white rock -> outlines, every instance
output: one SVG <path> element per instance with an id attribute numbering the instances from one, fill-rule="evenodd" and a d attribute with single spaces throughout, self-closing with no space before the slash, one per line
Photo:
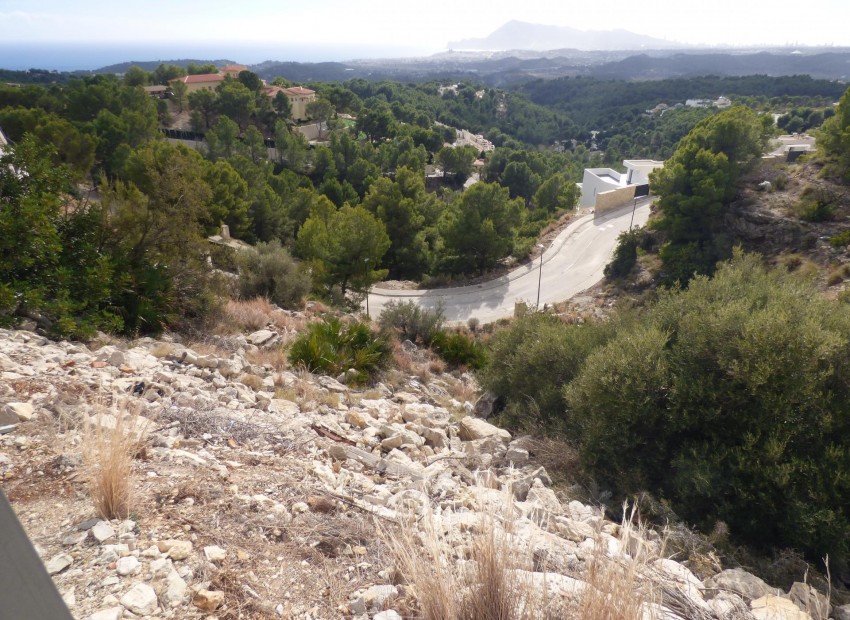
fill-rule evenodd
<path id="1" fill-rule="evenodd" d="M 810 615 L 802 611 L 791 601 L 782 597 L 773 595 L 766 595 L 751 602 L 751 613 L 756 620 L 812 620 Z"/>
<path id="2" fill-rule="evenodd" d="M 270 330 L 265 329 L 263 330 L 259 330 L 247 336 L 247 341 L 251 344 L 258 346 L 262 346 L 270 343 L 278 337 L 276 333 Z"/>
<path id="3" fill-rule="evenodd" d="M 183 560 L 189 557 L 192 552 L 193 548 L 192 542 L 182 540 L 170 539 L 168 540 L 160 541 L 156 542 L 160 552 L 165 553 L 170 558 L 174 560 Z"/>
<path id="4" fill-rule="evenodd" d="M 373 620 L 403 620 L 402 616 L 394 610 L 388 610 L 377 613 L 373 616 Z"/>
<path id="5" fill-rule="evenodd" d="M 225 560 L 227 554 L 226 550 L 218 546 L 205 546 L 203 550 L 205 556 L 208 561 L 213 562 L 220 562 Z"/>
<path id="6" fill-rule="evenodd" d="M 7 404 L 4 408 L 5 412 L 11 417 L 12 415 L 16 416 L 19 421 L 23 422 L 31 420 L 34 416 L 34 407 L 30 403 L 16 402 Z"/>
<path id="7" fill-rule="evenodd" d="M 116 535 L 115 531 L 107 521 L 99 521 L 90 530 L 93 537 L 98 543 L 102 543 Z"/>
<path id="8" fill-rule="evenodd" d="M 483 420 L 468 416 L 459 421 L 458 433 L 460 438 L 465 441 L 471 441 L 490 437 L 494 437 L 500 440 L 504 443 L 508 443 L 511 439 L 511 435 L 508 431 L 495 426 Z"/>
<path id="9" fill-rule="evenodd" d="M 164 595 L 165 601 L 172 607 L 176 607 L 183 604 L 185 600 L 187 591 L 187 584 L 176 571 L 171 570 L 166 577 L 166 582 L 167 586 Z"/>
<path id="10" fill-rule="evenodd" d="M 398 596 L 398 589 L 392 585 L 376 585 L 367 589 L 363 597 L 368 608 L 374 611 L 382 610 L 386 605 Z"/>
<path id="11" fill-rule="evenodd" d="M 158 601 L 156 593 L 152 587 L 143 583 L 138 583 L 121 597 L 120 601 L 122 605 L 134 613 L 143 616 L 154 614 L 158 609 Z"/>
<path id="12" fill-rule="evenodd" d="M 45 567 L 50 575 L 58 574 L 73 564 L 73 558 L 67 554 L 60 554 L 55 556 L 45 563 Z"/>
<path id="13" fill-rule="evenodd" d="M 122 606 L 117 606 L 102 610 L 87 616 L 85 620 L 121 620 L 124 610 Z"/>
<path id="14" fill-rule="evenodd" d="M 116 566 L 117 573 L 122 576 L 132 575 L 140 571 L 140 562 L 135 556 L 129 555 L 130 556 L 123 557 L 118 560 Z"/>

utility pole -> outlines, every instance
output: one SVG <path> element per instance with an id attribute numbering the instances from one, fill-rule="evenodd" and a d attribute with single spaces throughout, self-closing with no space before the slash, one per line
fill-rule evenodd
<path id="1" fill-rule="evenodd" d="M 540 297 L 541 293 L 542 273 L 542 268 L 544 251 L 545 247 L 541 244 L 537 244 L 537 247 L 541 249 L 540 261 L 539 270 L 538 284 L 537 299 L 536 308 L 539 312 Z"/>
<path id="2" fill-rule="evenodd" d="M 635 197 L 634 199 L 633 210 L 631 217 L 629 231 L 631 231 L 635 213 L 637 200 L 639 198 Z"/>
<path id="3" fill-rule="evenodd" d="M 365 286 L 366 308 L 366 314 L 367 318 L 370 318 L 369 303 L 369 286 L 368 265 L 370 260 L 367 256 L 364 260 L 364 268 Z"/>

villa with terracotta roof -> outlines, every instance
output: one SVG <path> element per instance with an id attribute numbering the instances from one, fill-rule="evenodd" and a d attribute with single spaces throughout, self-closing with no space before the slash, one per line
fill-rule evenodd
<path id="1" fill-rule="evenodd" d="M 315 91 L 299 86 L 285 88 L 277 86 L 265 86 L 263 92 L 272 99 L 280 92 L 286 95 L 290 102 L 292 111 L 291 116 L 293 120 L 298 121 L 308 120 L 308 116 L 306 108 L 309 103 L 316 100 L 316 95 Z"/>
<path id="2" fill-rule="evenodd" d="M 189 75 L 171 80 L 170 83 L 178 82 L 182 82 L 186 85 L 188 94 L 202 90 L 213 90 L 226 78 L 221 74 L 199 74 L 195 75 Z"/>
<path id="3" fill-rule="evenodd" d="M 248 70 L 247 66 L 239 64 L 233 64 L 224 66 L 220 69 L 220 73 L 224 75 L 228 75 L 236 79 L 241 72 Z"/>

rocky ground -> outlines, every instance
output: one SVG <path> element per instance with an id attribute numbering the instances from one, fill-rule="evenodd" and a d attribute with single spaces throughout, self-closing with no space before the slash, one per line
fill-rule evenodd
<path id="1" fill-rule="evenodd" d="M 447 586 L 444 598 L 483 598 L 485 557 L 495 558 L 504 583 L 529 594 L 515 598 L 516 617 L 674 618 L 850 618 L 850 608 L 831 608 L 826 600 L 799 582 L 786 595 L 740 569 L 721 571 L 668 557 L 664 536 L 629 524 L 605 521 L 601 511 L 553 488 L 549 473 L 536 462 L 534 441 L 513 436 L 474 415 L 477 392 L 474 377 L 458 374 L 400 374 L 362 389 L 272 363 L 281 342 L 292 336 L 278 323 L 250 334 L 211 338 L 205 345 L 184 345 L 174 339 L 100 342 L 91 346 L 49 340 L 30 331 L 0 331 L 0 482 L 75 618 L 94 620 L 126 618 L 420 618 L 429 595 Z M 116 426 L 132 447 L 130 515 L 125 519 L 103 520 L 93 506 L 91 480 L 100 465 L 93 444 Z M 482 539 L 495 543 L 495 554 L 482 556 Z M 605 616 L 606 604 L 620 610 Z M 408 343 L 407 355 L 420 354 Z"/>

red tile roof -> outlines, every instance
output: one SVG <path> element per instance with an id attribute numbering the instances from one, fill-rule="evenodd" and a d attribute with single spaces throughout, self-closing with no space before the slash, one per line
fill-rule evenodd
<path id="1" fill-rule="evenodd" d="M 233 64 L 231 65 L 227 65 L 221 68 L 221 72 L 240 72 L 248 69 L 248 67 L 244 65 L 238 64 Z"/>
<path id="2" fill-rule="evenodd" d="M 196 75 L 190 75 L 171 81 L 181 81 L 186 84 L 194 84 L 207 83 L 220 82 L 224 80 L 224 76 L 217 74 L 198 74 Z"/>
<path id="3" fill-rule="evenodd" d="M 288 95 L 299 96 L 315 94 L 315 91 L 298 86 L 283 89 L 283 92 Z"/>

